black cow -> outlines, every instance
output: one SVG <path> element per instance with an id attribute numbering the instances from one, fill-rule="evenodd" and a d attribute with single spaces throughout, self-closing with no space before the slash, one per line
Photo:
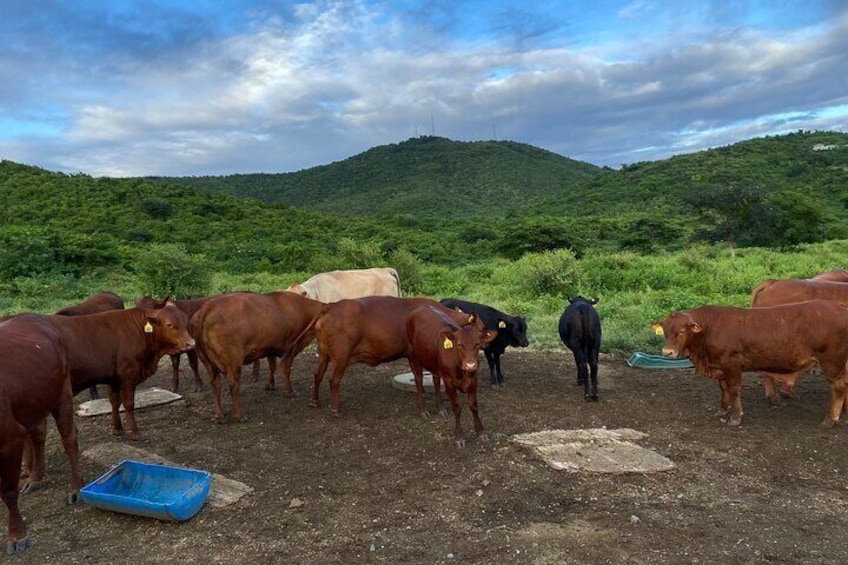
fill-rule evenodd
<path id="1" fill-rule="evenodd" d="M 601 325 L 599 315 L 592 306 L 598 302 L 597 297 L 589 300 L 581 296 L 574 298 L 568 297 L 570 303 L 561 316 L 558 328 L 562 343 L 573 352 L 578 373 L 577 383 L 584 386 L 584 398 L 588 401 L 598 401 L 598 360 L 601 341 Z"/>
<path id="2" fill-rule="evenodd" d="M 448 298 L 441 300 L 441 304 L 449 308 L 468 313 L 475 313 L 483 323 L 486 329 L 497 331 L 497 337 L 486 345 L 484 353 L 489 366 L 491 386 L 496 389 L 504 386 L 504 376 L 501 368 L 500 357 L 504 352 L 507 346 L 520 347 L 528 346 L 526 318 L 522 317 L 513 317 L 489 306 L 464 300 Z"/>

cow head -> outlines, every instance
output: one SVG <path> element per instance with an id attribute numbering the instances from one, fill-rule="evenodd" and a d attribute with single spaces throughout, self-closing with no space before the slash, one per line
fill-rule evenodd
<path id="1" fill-rule="evenodd" d="M 459 369 L 456 379 L 451 384 L 465 394 L 476 384 L 479 351 L 489 343 L 497 336 L 497 332 L 493 330 L 481 330 L 476 324 L 472 323 L 457 330 L 444 330 L 439 333 L 439 342 L 438 346 L 445 365 L 449 366 L 454 365 Z"/>
<path id="2" fill-rule="evenodd" d="M 651 326 L 657 334 L 665 336 L 665 345 L 662 349 L 663 356 L 674 358 L 685 358 L 689 356 L 689 348 L 698 335 L 703 332 L 703 327 L 699 324 L 687 313 L 672 312 L 663 322 L 655 322 Z"/>
<path id="3" fill-rule="evenodd" d="M 194 347 L 195 342 L 188 332 L 188 317 L 172 302 L 168 301 L 162 308 L 155 310 L 145 310 L 144 327 L 144 333 L 152 335 L 161 350 L 166 354 L 178 354 Z"/>
<path id="4" fill-rule="evenodd" d="M 579 302 L 583 302 L 590 305 L 594 305 L 598 303 L 599 299 L 596 297 L 589 299 L 587 299 L 581 296 L 573 297 L 569 296 L 568 299 L 569 303 Z"/>
<path id="5" fill-rule="evenodd" d="M 152 297 L 148 296 L 144 296 L 136 302 L 136 307 L 144 309 L 160 309 L 164 307 L 170 299 L 167 297 L 163 299 L 156 299 Z"/>
<path id="6" fill-rule="evenodd" d="M 285 291 L 290 292 L 306 297 L 308 297 L 307 290 L 301 285 L 297 283 L 292 283 Z"/>
<path id="7" fill-rule="evenodd" d="M 498 334 L 504 337 L 507 345 L 515 347 L 527 347 L 529 343 L 526 333 L 527 329 L 526 318 L 517 316 L 498 320 Z"/>

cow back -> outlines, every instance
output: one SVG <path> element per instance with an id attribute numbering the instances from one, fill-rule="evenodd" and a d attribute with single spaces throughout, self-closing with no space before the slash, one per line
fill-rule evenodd
<path id="1" fill-rule="evenodd" d="M 563 344 L 573 351 L 578 350 L 599 350 L 602 332 L 600 318 L 593 305 L 584 299 L 579 299 L 571 302 L 560 317 L 558 331 Z"/>
<path id="2" fill-rule="evenodd" d="M 78 304 L 66 307 L 56 312 L 56 315 L 62 315 L 71 316 L 92 314 L 112 310 L 121 310 L 125 308 L 124 301 L 115 292 L 107 291 L 92 295 L 84 301 Z"/>
<path id="3" fill-rule="evenodd" d="M 751 307 L 764 307 L 818 299 L 829 300 L 848 305 L 848 284 L 824 280 L 790 279 L 778 280 L 770 279 L 757 286 L 752 292 Z"/>
<path id="4" fill-rule="evenodd" d="M 398 297 L 400 293 L 399 278 L 395 269 L 389 268 L 374 268 L 370 269 L 329 271 L 325 273 L 319 273 L 299 285 L 293 285 L 289 289 L 305 292 L 307 297 L 326 303 L 330 303 L 345 299 L 352 299 L 373 296 L 389 296 Z"/>

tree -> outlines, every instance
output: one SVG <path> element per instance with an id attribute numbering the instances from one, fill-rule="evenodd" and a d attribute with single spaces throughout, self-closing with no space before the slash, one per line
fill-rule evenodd
<path id="1" fill-rule="evenodd" d="M 694 238 L 712 241 L 725 241 L 729 246 L 731 255 L 735 256 L 735 245 L 755 245 L 752 241 L 758 239 L 758 231 L 762 229 L 770 229 L 774 214 L 765 201 L 766 194 L 759 187 L 747 188 L 724 187 L 691 192 L 685 198 L 685 202 L 694 208 L 701 217 L 713 224 L 713 228 L 707 228 L 695 234 Z"/>

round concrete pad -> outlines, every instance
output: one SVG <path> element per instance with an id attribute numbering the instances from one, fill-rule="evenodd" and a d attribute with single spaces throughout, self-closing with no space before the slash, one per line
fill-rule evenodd
<path id="1" fill-rule="evenodd" d="M 401 390 L 416 392 L 416 389 L 413 372 L 410 372 L 395 375 L 392 380 L 392 386 Z M 434 388 L 432 378 L 432 373 L 425 371 L 423 374 L 423 384 L 425 392 L 433 392 Z"/>

